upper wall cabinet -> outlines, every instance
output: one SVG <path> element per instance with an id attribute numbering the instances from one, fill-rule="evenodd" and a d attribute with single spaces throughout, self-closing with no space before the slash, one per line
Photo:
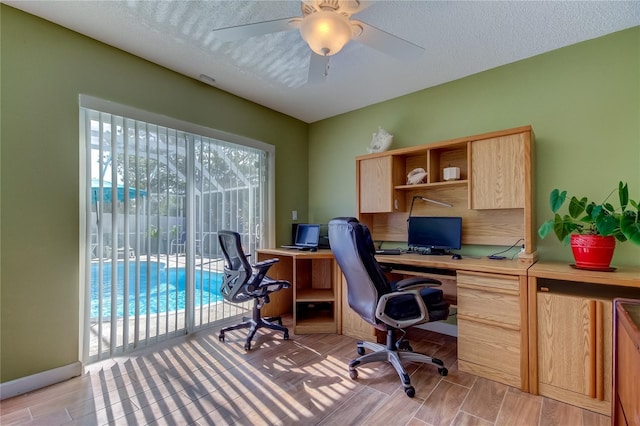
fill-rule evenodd
<path id="1" fill-rule="evenodd" d="M 359 211 L 369 213 L 378 213 L 400 211 L 404 211 L 404 197 L 396 195 L 395 187 L 402 179 L 403 168 L 400 162 L 400 158 L 391 154 L 382 156 L 364 159 L 358 163 L 357 171 L 358 175 L 359 197 Z"/>
<path id="2" fill-rule="evenodd" d="M 400 242 L 407 240 L 407 219 L 409 214 L 424 216 L 459 216 L 463 218 L 463 244 L 508 246 L 525 243 L 525 252 L 520 254 L 520 258 L 528 263 L 535 258 L 535 233 L 533 219 L 533 156 L 534 136 L 530 126 L 516 128 L 356 157 L 356 169 L 358 212 L 359 219 L 369 227 L 375 240 Z M 408 175 L 415 169 L 424 169 L 424 179 L 418 183 L 408 183 Z M 459 172 L 452 177 L 443 171 L 450 167 Z M 425 198 L 442 203 L 427 202 Z"/>
<path id="3" fill-rule="evenodd" d="M 496 209 L 525 208 L 526 199 L 526 164 L 528 159 L 524 156 L 529 152 L 528 141 L 523 132 L 479 141 L 471 142 L 471 166 L 470 209 Z"/>

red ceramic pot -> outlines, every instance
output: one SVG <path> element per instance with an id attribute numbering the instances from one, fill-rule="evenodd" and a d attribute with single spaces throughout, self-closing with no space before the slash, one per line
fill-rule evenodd
<path id="1" fill-rule="evenodd" d="M 583 235 L 575 234 L 571 236 L 571 247 L 573 252 L 576 268 L 609 270 L 615 247 L 615 237 L 611 236 L 591 235 Z"/>

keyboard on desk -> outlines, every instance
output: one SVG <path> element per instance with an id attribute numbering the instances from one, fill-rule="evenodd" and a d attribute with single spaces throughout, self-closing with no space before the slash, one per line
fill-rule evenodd
<path id="1" fill-rule="evenodd" d="M 399 258 L 397 263 L 393 261 L 384 261 L 379 263 L 383 266 L 389 268 L 393 271 L 417 272 L 422 273 L 428 273 L 442 275 L 452 276 L 456 276 L 456 269 L 449 269 L 426 266 L 418 265 L 407 264 L 401 263 L 402 258 Z"/>
<path id="2" fill-rule="evenodd" d="M 398 249 L 381 249 L 375 251 L 375 254 L 382 255 L 398 255 L 402 254 L 402 250 Z"/>

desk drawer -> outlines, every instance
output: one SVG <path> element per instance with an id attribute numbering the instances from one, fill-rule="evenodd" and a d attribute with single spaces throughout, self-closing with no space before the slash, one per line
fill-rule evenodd
<path id="1" fill-rule="evenodd" d="M 458 286 L 479 288 L 483 288 L 489 290 L 501 291 L 511 293 L 517 295 L 519 292 L 519 280 L 517 276 L 510 276 L 497 274 L 483 273 L 479 273 L 464 271 L 459 271 L 457 274 L 457 282 Z"/>
<path id="2" fill-rule="evenodd" d="M 518 331 L 459 318 L 458 323 L 458 353 L 460 370 L 469 372 L 519 388 L 521 387 L 520 366 L 521 357 L 520 348 L 520 332 Z"/>
<path id="3" fill-rule="evenodd" d="M 458 286 L 458 309 L 459 317 L 468 317 L 499 324 L 505 324 L 516 330 L 520 330 L 520 301 L 519 296 L 495 292 L 483 289 L 466 288 Z"/>

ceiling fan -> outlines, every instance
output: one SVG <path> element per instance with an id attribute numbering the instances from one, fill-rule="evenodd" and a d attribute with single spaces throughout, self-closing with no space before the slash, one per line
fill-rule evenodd
<path id="1" fill-rule="evenodd" d="M 308 82 L 318 82 L 328 75 L 329 63 L 329 58 L 341 51 L 344 46 L 352 40 L 356 41 L 396 58 L 403 60 L 414 58 L 423 53 L 424 48 L 360 21 L 352 20 L 351 16 L 365 8 L 359 0 L 301 0 L 302 17 L 292 17 L 217 29 L 213 30 L 212 35 L 222 41 L 234 41 L 272 33 L 295 29 L 299 30 L 302 38 L 309 46 L 312 51 L 308 78 Z"/>

